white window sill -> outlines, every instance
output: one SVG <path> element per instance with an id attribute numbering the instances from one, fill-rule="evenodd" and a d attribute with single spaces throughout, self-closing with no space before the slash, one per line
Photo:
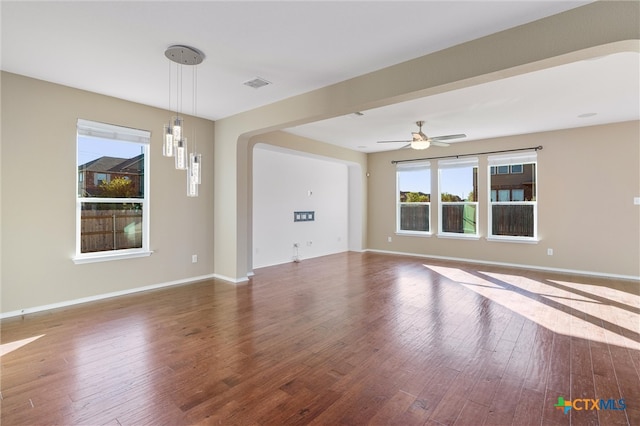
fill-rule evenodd
<path id="1" fill-rule="evenodd" d="M 431 237 L 432 233 L 428 232 L 408 231 L 397 231 L 396 230 L 395 235 L 400 236 L 422 237 Z"/>
<path id="2" fill-rule="evenodd" d="M 487 241 L 496 242 L 518 243 L 529 244 L 538 244 L 540 240 L 536 238 L 524 237 L 497 236 L 491 236 L 486 238 Z"/>
<path id="3" fill-rule="evenodd" d="M 450 233 L 438 233 L 437 236 L 439 238 L 455 239 L 470 240 L 479 240 L 480 236 L 476 234 Z"/>
<path id="4" fill-rule="evenodd" d="M 111 252 L 91 254 L 87 255 L 81 255 L 71 258 L 75 264 L 80 264 L 102 262 L 115 260 L 119 260 L 143 257 L 147 257 L 151 255 L 154 251 L 136 251 L 132 252 L 131 251 L 127 252 L 119 252 L 115 253 Z"/>

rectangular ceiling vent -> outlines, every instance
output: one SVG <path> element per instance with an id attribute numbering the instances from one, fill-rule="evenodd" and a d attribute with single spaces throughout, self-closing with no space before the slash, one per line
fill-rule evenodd
<path id="1" fill-rule="evenodd" d="M 273 83 L 259 77 L 256 77 L 255 79 L 248 81 L 244 82 L 243 84 L 250 87 L 257 89 Z"/>

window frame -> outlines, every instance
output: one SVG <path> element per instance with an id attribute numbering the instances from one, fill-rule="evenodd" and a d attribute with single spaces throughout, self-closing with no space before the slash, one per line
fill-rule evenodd
<path id="1" fill-rule="evenodd" d="M 150 246 L 150 154 L 151 132 L 144 130 L 86 120 L 77 119 L 75 174 L 76 178 L 75 191 L 76 215 L 75 246 L 75 255 L 71 258 L 75 264 L 90 263 L 148 256 L 152 254 Z M 143 189 L 143 197 L 111 198 L 89 197 L 80 196 L 80 190 L 81 180 L 78 176 L 79 158 L 78 151 L 80 139 L 92 137 L 112 141 L 135 143 L 142 148 L 144 173 L 142 181 Z M 118 249 L 83 253 L 81 244 L 82 236 L 81 222 L 82 214 L 82 205 L 86 203 L 106 204 L 111 203 L 133 203 L 142 205 L 142 243 L 140 248 Z"/>
<path id="2" fill-rule="evenodd" d="M 539 241 L 538 230 L 538 168 L 537 153 L 535 152 L 514 153 L 503 155 L 495 155 L 487 157 L 488 167 L 487 198 L 487 241 L 493 241 L 520 242 L 527 243 L 536 243 Z M 527 201 L 497 201 L 493 201 L 492 194 L 496 190 L 492 188 L 492 179 L 500 175 L 490 173 L 492 169 L 496 171 L 498 166 L 509 166 L 510 173 L 519 174 L 524 174 L 525 164 L 533 164 L 533 177 L 534 187 L 533 200 Z M 533 236 L 501 235 L 493 234 L 493 205 L 530 205 L 533 209 Z M 517 172 L 512 172 L 512 165 L 518 165 L 522 167 L 521 171 Z M 510 200 L 513 200 L 512 190 L 510 188 Z"/>
<path id="3" fill-rule="evenodd" d="M 432 214 L 431 201 L 431 189 L 432 185 L 431 164 L 429 161 L 421 161 L 419 162 L 397 163 L 396 166 L 396 190 L 395 194 L 396 202 L 396 225 L 395 234 L 400 235 L 427 236 L 432 236 L 432 223 L 431 218 Z M 400 173 L 404 171 L 417 171 L 420 170 L 425 170 L 429 177 L 428 187 L 430 202 L 411 202 L 409 203 L 400 201 Z M 412 230 L 405 230 L 401 229 L 401 210 L 403 205 L 423 205 L 427 206 L 427 212 L 426 220 L 428 231 Z"/>
<path id="4" fill-rule="evenodd" d="M 463 157 L 465 158 L 447 159 L 438 161 L 438 189 L 437 193 L 438 207 L 438 231 L 437 236 L 440 238 L 454 238 L 476 240 L 480 239 L 479 218 L 479 204 L 477 199 L 474 201 L 442 202 L 442 171 L 446 169 L 461 168 L 471 167 L 476 169 L 476 180 L 479 179 L 479 162 L 478 157 Z M 449 205 L 466 205 L 473 206 L 475 210 L 475 233 L 466 233 L 448 232 L 443 230 L 443 207 Z M 476 198 L 478 198 L 477 190 L 476 192 Z"/>

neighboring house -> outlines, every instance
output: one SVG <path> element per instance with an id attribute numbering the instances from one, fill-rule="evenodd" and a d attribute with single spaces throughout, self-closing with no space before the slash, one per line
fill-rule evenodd
<path id="1" fill-rule="evenodd" d="M 491 202 L 519 201 L 535 201 L 535 164 L 512 164 L 514 165 L 492 166 L 490 169 Z M 478 184 L 477 167 L 473 171 L 473 200 L 478 201 Z"/>
<path id="2" fill-rule="evenodd" d="M 535 201 L 535 164 L 512 164 L 514 165 L 494 166 L 491 167 L 491 201 Z"/>
<path id="3" fill-rule="evenodd" d="M 83 164 L 78 167 L 78 191 L 81 196 L 90 197 L 99 196 L 100 192 L 100 186 L 102 182 L 109 182 L 116 178 L 124 178 L 131 181 L 135 190 L 136 197 L 143 194 L 144 177 L 144 162 L 143 153 L 133 158 L 121 158 L 104 156 Z"/>

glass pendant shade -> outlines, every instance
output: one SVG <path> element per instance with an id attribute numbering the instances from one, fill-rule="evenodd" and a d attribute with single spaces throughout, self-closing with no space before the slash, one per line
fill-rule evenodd
<path id="1" fill-rule="evenodd" d="M 187 175 L 187 195 L 191 197 L 198 197 L 198 188 L 201 181 L 201 154 L 193 153 L 189 153 L 189 167 Z"/>
<path id="2" fill-rule="evenodd" d="M 187 173 L 187 196 L 192 197 L 198 197 L 198 189 L 199 185 L 195 180 L 191 173 Z"/>
<path id="3" fill-rule="evenodd" d="M 187 170 L 187 138 L 182 138 L 184 139 L 176 140 L 175 149 L 175 168 L 179 170 Z"/>
<path id="4" fill-rule="evenodd" d="M 163 155 L 166 157 L 172 157 L 174 154 L 174 143 L 172 131 L 170 125 L 164 125 L 164 132 Z"/>
<path id="5" fill-rule="evenodd" d="M 182 133 L 183 121 L 182 117 L 176 116 L 175 115 L 172 119 L 172 124 L 171 128 L 173 137 L 174 140 L 178 141 L 182 139 Z"/>
<path id="6" fill-rule="evenodd" d="M 189 174 L 196 184 L 201 184 L 201 154 L 194 153 L 190 153 Z"/>

